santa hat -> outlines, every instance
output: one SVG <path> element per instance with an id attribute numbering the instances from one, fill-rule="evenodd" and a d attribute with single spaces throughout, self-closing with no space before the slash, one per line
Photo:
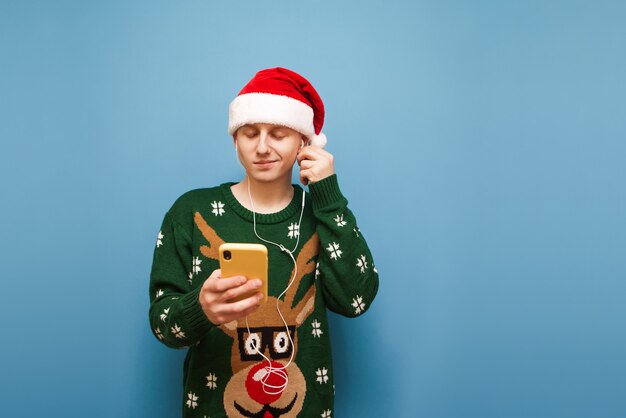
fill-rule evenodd
<path id="1" fill-rule="evenodd" d="M 259 71 L 244 87 L 230 104 L 229 109 L 229 120 L 228 133 L 233 136 L 237 129 L 246 124 L 261 123 L 275 124 L 285 126 L 299 132 L 304 135 L 310 140 L 310 144 L 322 147 L 326 144 L 326 137 L 321 131 L 324 120 L 324 105 L 319 95 L 310 83 L 302 76 L 288 69 L 278 67 Z"/>

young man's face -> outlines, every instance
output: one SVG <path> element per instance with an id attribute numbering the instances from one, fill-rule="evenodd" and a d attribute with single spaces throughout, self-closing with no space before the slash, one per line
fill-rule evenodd
<path id="1" fill-rule="evenodd" d="M 298 132 L 284 126 L 260 123 L 244 125 L 235 132 L 234 138 L 239 158 L 248 175 L 257 181 L 270 182 L 287 178 L 291 181 L 291 170 L 295 162 L 298 151 L 304 144 L 304 137 Z"/>

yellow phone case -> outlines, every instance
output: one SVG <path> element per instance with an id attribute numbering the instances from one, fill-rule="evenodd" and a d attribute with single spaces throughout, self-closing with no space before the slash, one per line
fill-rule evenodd
<path id="1" fill-rule="evenodd" d="M 223 278 L 239 275 L 245 276 L 249 279 L 260 279 L 262 284 L 259 290 L 245 294 L 230 300 L 230 302 L 239 301 L 259 292 L 263 293 L 264 297 L 263 302 L 267 301 L 268 295 L 268 254 L 266 246 L 262 244 L 238 243 L 225 243 L 219 246 L 219 258 L 221 273 Z"/>

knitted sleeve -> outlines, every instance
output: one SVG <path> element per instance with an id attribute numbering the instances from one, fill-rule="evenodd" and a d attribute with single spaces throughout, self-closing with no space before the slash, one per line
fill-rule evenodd
<path id="1" fill-rule="evenodd" d="M 316 229 L 320 239 L 321 248 L 318 260 L 318 279 L 321 286 L 327 307 L 332 311 L 345 316 L 353 317 L 364 313 L 369 307 L 377 293 L 379 280 L 372 256 L 365 240 L 357 225 L 354 215 L 347 207 L 348 201 L 341 193 L 338 184 L 336 174 L 310 185 L 310 189 L 314 214 L 317 221 Z"/>
<path id="2" fill-rule="evenodd" d="M 189 346 L 195 343 L 210 330 L 213 325 L 206 317 L 199 302 L 199 288 L 192 290 L 188 281 L 189 275 L 192 270 L 192 258 L 191 241 L 188 234 L 173 218 L 168 211 L 165 217 L 158 235 L 153 260 L 150 282 L 150 302 L 149 319 L 153 333 L 161 342 L 170 347 L 178 348 Z"/>

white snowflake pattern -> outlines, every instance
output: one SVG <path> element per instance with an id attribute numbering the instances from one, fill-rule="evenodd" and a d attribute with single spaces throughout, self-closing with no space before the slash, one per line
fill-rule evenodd
<path id="1" fill-rule="evenodd" d="M 213 390 L 217 388 L 217 378 L 215 374 L 211 373 L 210 372 L 208 376 L 206 376 L 207 382 L 206 386 Z"/>
<path id="2" fill-rule="evenodd" d="M 323 412 L 322 411 L 321 417 L 324 418 L 331 418 L 331 410 L 327 410 Z"/>
<path id="3" fill-rule="evenodd" d="M 293 239 L 298 237 L 299 235 L 299 225 L 295 223 L 291 223 L 288 228 L 289 229 L 288 236 L 289 238 Z"/>
<path id="4" fill-rule="evenodd" d="M 190 285 L 192 285 L 193 279 L 193 274 L 194 273 L 190 272 L 188 274 L 188 281 Z"/>
<path id="5" fill-rule="evenodd" d="M 361 255 L 358 259 L 357 257 L 357 262 L 356 266 L 360 268 L 361 273 L 364 273 L 368 266 L 365 255 Z"/>
<path id="6" fill-rule="evenodd" d="M 171 331 L 174 335 L 175 337 L 180 339 L 185 338 L 185 334 L 182 330 L 181 327 L 176 324 L 175 323 L 173 327 L 171 327 Z"/>
<path id="7" fill-rule="evenodd" d="M 162 239 L 164 238 L 164 234 L 162 234 L 162 231 L 159 231 L 156 243 L 156 246 L 157 248 L 161 246 L 162 244 Z"/>
<path id="8" fill-rule="evenodd" d="M 330 252 L 330 258 L 333 259 L 337 259 L 341 257 L 342 251 L 338 248 L 340 248 L 339 244 L 335 242 L 333 242 L 325 249 Z"/>
<path id="9" fill-rule="evenodd" d="M 376 267 L 374 265 L 373 270 L 376 274 L 378 274 L 378 271 Z"/>
<path id="10" fill-rule="evenodd" d="M 338 214 L 334 219 L 334 220 L 337 224 L 338 227 L 342 227 L 346 225 L 347 223 L 344 219 L 344 214 Z"/>
<path id="11" fill-rule="evenodd" d="M 355 308 L 355 314 L 359 315 L 360 314 L 364 311 L 365 307 L 365 303 L 363 302 L 362 297 L 357 295 L 353 300 L 352 306 Z"/>
<path id="12" fill-rule="evenodd" d="M 169 314 L 170 307 L 164 309 L 162 315 L 161 313 L 160 318 L 164 323 L 167 318 L 168 313 Z"/>
<path id="13" fill-rule="evenodd" d="M 189 392 L 187 395 L 188 398 L 186 402 L 187 407 L 194 409 L 198 406 L 198 403 L 197 402 L 199 398 L 195 393 Z"/>
<path id="14" fill-rule="evenodd" d="M 154 329 L 154 332 L 157 337 L 159 340 L 163 340 L 164 338 L 164 337 L 160 329 L 158 327 Z"/>
<path id="15" fill-rule="evenodd" d="M 194 258 L 192 261 L 193 265 L 192 270 L 193 274 L 198 274 L 201 270 L 200 265 L 202 261 L 198 257 L 194 257 Z"/>
<path id="16" fill-rule="evenodd" d="M 315 337 L 320 337 L 323 332 L 321 329 L 321 323 L 316 320 L 315 319 L 312 323 L 312 333 L 314 336 Z"/>
<path id="17" fill-rule="evenodd" d="M 163 297 L 164 291 L 162 289 L 158 289 L 156 293 L 156 297 L 157 299 L 161 297 L 162 295 Z"/>
<path id="18" fill-rule="evenodd" d="M 320 274 L 319 267 L 319 261 L 317 264 L 316 262 L 315 278 L 316 280 Z"/>
<path id="19" fill-rule="evenodd" d="M 360 237 L 359 232 L 360 231 L 358 227 L 354 227 L 356 228 L 353 228 L 353 232 L 355 232 L 357 238 Z"/>
<path id="20" fill-rule="evenodd" d="M 220 201 L 215 201 L 211 203 L 212 208 L 213 206 L 212 213 L 216 216 L 221 216 L 225 213 L 224 204 Z"/>
<path id="21" fill-rule="evenodd" d="M 318 368 L 316 372 L 317 377 L 316 380 L 321 384 L 327 383 L 328 379 L 329 379 L 327 373 L 328 370 L 325 368 Z"/>

